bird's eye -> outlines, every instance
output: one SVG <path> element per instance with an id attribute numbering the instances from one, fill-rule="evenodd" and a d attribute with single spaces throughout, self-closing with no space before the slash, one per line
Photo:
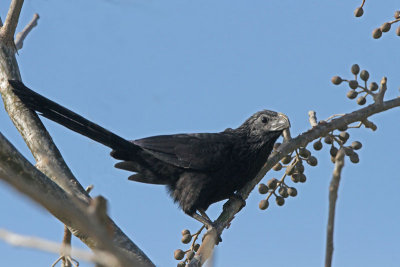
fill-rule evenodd
<path id="1" fill-rule="evenodd" d="M 269 121 L 267 117 L 262 117 L 261 121 L 264 123 L 268 123 L 268 121 Z"/>

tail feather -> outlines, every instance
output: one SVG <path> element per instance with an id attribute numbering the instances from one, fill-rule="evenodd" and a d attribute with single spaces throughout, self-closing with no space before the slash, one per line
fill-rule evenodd
<path id="1" fill-rule="evenodd" d="M 128 151 L 131 153 L 140 150 L 138 146 L 100 126 L 88 120 L 68 109 L 46 98 L 26 87 L 22 82 L 15 80 L 8 80 L 14 89 L 13 91 L 28 108 L 38 112 L 43 116 L 68 128 L 89 138 L 115 150 L 121 150 Z"/>

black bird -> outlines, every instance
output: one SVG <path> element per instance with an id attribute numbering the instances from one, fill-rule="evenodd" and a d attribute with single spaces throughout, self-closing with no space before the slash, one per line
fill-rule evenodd
<path id="1" fill-rule="evenodd" d="M 211 204 L 235 196 L 235 192 L 243 187 L 246 183 L 254 178 L 266 161 L 272 150 L 274 143 L 286 128 L 291 127 L 288 118 L 283 114 L 266 110 L 255 113 L 240 126 L 235 129 L 227 129 L 218 133 L 206 133 L 161 135 L 130 141 L 120 137 L 92 122 L 29 89 L 21 81 L 9 80 L 14 92 L 27 107 L 37 112 L 41 115 L 112 149 L 111 156 L 121 161 L 114 167 L 137 173 L 130 176 L 129 180 L 146 183 L 166 185 L 171 196 L 184 212 L 208 226 L 213 225 L 205 212 Z"/>

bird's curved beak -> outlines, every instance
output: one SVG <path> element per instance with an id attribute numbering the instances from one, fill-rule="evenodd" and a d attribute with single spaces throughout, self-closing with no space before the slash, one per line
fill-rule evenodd
<path id="1" fill-rule="evenodd" d="M 278 113 L 278 115 L 274 121 L 270 124 L 272 132 L 273 131 L 280 131 L 285 129 L 290 128 L 290 122 L 288 118 L 285 114 L 281 113 Z"/>

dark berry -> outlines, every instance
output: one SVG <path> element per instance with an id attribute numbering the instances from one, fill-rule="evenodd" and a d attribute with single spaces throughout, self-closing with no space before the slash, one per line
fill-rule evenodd
<path id="1" fill-rule="evenodd" d="M 352 148 L 356 150 L 358 150 L 362 148 L 362 143 L 358 141 L 353 141 L 351 145 Z"/>
<path id="2" fill-rule="evenodd" d="M 337 85 L 341 84 L 343 80 L 342 79 L 342 78 L 338 76 L 334 76 L 333 78 L 332 76 L 331 82 L 336 85 Z"/>
<path id="3" fill-rule="evenodd" d="M 192 238 L 193 237 L 189 234 L 185 234 L 185 236 L 184 234 L 181 240 L 182 243 L 186 244 L 190 242 Z"/>
<path id="4" fill-rule="evenodd" d="M 350 161 L 353 163 L 358 163 L 359 162 L 359 158 L 358 154 L 354 152 L 351 156 L 350 154 Z"/>
<path id="5" fill-rule="evenodd" d="M 353 99 L 357 97 L 358 93 L 356 91 L 352 90 L 351 90 L 349 91 L 348 91 L 346 95 L 349 99 Z"/>
<path id="6" fill-rule="evenodd" d="M 182 230 L 181 234 L 183 235 L 181 236 L 188 234 L 190 235 L 190 231 L 188 229 L 184 229 L 185 230 Z"/>
<path id="7" fill-rule="evenodd" d="M 358 75 L 358 74 L 360 70 L 360 68 L 358 64 L 353 64 L 351 68 L 351 70 L 352 74 L 357 75 Z"/>
<path id="8" fill-rule="evenodd" d="M 362 105 L 364 105 L 366 102 L 366 97 L 364 96 L 360 96 L 357 100 L 357 104 Z"/>
<path id="9" fill-rule="evenodd" d="M 291 156 L 287 155 L 285 156 L 281 159 L 281 162 L 284 164 L 289 164 L 290 163 L 292 159 Z"/>
<path id="10" fill-rule="evenodd" d="M 304 158 L 308 158 L 311 154 L 310 151 L 305 148 L 300 148 L 299 151 L 299 155 Z"/>
<path id="11" fill-rule="evenodd" d="M 382 32 L 380 28 L 376 28 L 375 30 L 374 28 L 372 35 L 374 39 L 378 39 L 382 36 Z"/>
<path id="12" fill-rule="evenodd" d="M 283 197 L 277 196 L 276 198 L 276 202 L 278 206 L 283 206 L 285 202 L 285 199 Z"/>
<path id="13" fill-rule="evenodd" d="M 389 31 L 391 27 L 391 23 L 386 22 L 382 24 L 380 28 L 382 32 L 387 32 Z"/>
<path id="14" fill-rule="evenodd" d="M 346 132 L 341 132 L 339 135 L 339 139 L 345 143 L 348 139 L 350 135 Z"/>
<path id="15" fill-rule="evenodd" d="M 330 150 L 330 154 L 332 157 L 336 157 L 338 150 L 336 147 L 332 146 Z"/>
<path id="16" fill-rule="evenodd" d="M 174 251 L 174 258 L 177 260 L 182 260 L 185 254 L 185 252 L 180 249 L 178 249 Z"/>
<path id="17" fill-rule="evenodd" d="M 333 142 L 333 138 L 329 135 L 324 138 L 324 142 L 327 144 L 332 144 Z"/>
<path id="18" fill-rule="evenodd" d="M 311 166 L 317 166 L 318 162 L 317 158 L 313 156 L 309 156 L 311 157 L 308 159 L 307 158 L 307 163 Z"/>
<path id="19" fill-rule="evenodd" d="M 259 208 L 262 210 L 264 210 L 268 208 L 269 207 L 269 203 L 268 200 L 264 199 L 260 201 L 259 204 Z"/>
<path id="20" fill-rule="evenodd" d="M 286 187 L 281 186 L 279 189 L 279 191 L 278 191 L 280 195 L 284 198 L 287 198 L 289 196 L 288 191 Z"/>
<path id="21" fill-rule="evenodd" d="M 271 189 L 271 190 L 275 190 L 278 184 L 278 180 L 275 178 L 271 178 L 273 179 L 268 180 L 267 185 L 267 187 Z"/>
<path id="22" fill-rule="evenodd" d="M 268 193 L 269 190 L 268 186 L 262 183 L 260 183 L 258 187 L 258 190 L 260 194 L 264 194 Z"/>
<path id="23" fill-rule="evenodd" d="M 304 174 L 300 174 L 299 178 L 299 182 L 304 183 L 305 183 L 307 178 L 306 177 Z"/>
<path id="24" fill-rule="evenodd" d="M 288 189 L 288 194 L 292 197 L 293 197 L 297 196 L 297 192 L 296 188 L 292 187 L 291 187 L 289 188 Z"/>
<path id="25" fill-rule="evenodd" d="M 322 149 L 322 145 L 323 146 L 321 141 L 320 140 L 316 141 L 313 145 L 313 148 L 318 151 Z"/>
<path id="26" fill-rule="evenodd" d="M 356 89 L 358 86 L 358 82 L 356 80 L 353 80 L 349 81 L 349 87 L 352 89 Z"/>
<path id="27" fill-rule="evenodd" d="M 369 78 L 369 72 L 366 70 L 362 70 L 360 74 L 360 78 L 365 81 L 367 81 Z"/>
<path id="28" fill-rule="evenodd" d="M 364 12 L 362 7 L 359 7 L 355 9 L 354 12 L 355 17 L 360 17 L 362 16 Z"/>
<path id="29" fill-rule="evenodd" d="M 378 84 L 375 82 L 371 82 L 369 86 L 369 89 L 372 91 L 376 91 L 378 88 Z"/>
<path id="30" fill-rule="evenodd" d="M 274 166 L 272 169 L 275 171 L 280 171 L 282 168 L 281 162 L 280 164 L 279 162 L 275 165 Z"/>

